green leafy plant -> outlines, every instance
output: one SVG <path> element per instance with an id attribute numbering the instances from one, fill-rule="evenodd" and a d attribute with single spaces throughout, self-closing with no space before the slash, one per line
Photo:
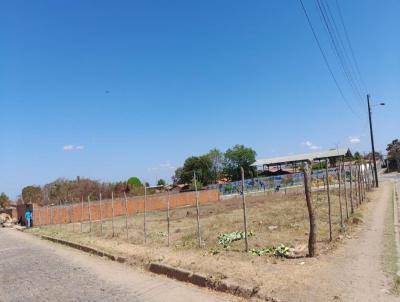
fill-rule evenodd
<path id="1" fill-rule="evenodd" d="M 272 248 L 254 248 L 249 251 L 249 253 L 250 253 L 255 256 L 262 256 L 267 254 L 271 254 L 273 253 Z"/>
<path id="2" fill-rule="evenodd" d="M 267 247 L 255 249 L 255 248 L 250 250 L 249 253 L 250 253 L 255 256 L 272 255 L 279 257 L 287 258 L 289 255 L 289 247 L 286 246 L 282 244 L 277 247 L 271 247 L 267 248 Z"/>
<path id="3" fill-rule="evenodd" d="M 273 253 L 274 256 L 281 257 L 285 257 L 285 258 L 289 256 L 289 247 L 286 246 L 282 244 L 276 248 L 275 249 Z"/>
<path id="4" fill-rule="evenodd" d="M 229 233 L 225 233 L 219 234 L 217 239 L 219 244 L 223 246 L 225 248 L 229 248 L 231 243 L 236 241 L 241 240 L 245 238 L 245 232 L 241 231 L 237 231 L 235 232 Z M 254 232 L 250 231 L 251 232 L 247 232 L 247 236 L 250 237 L 254 236 Z"/>

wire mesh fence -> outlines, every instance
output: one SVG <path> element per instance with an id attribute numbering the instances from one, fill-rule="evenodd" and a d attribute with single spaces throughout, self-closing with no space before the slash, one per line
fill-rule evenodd
<path id="1" fill-rule="evenodd" d="M 196 192 L 178 193 L 167 192 L 151 196 L 130 198 L 120 195 L 110 200 L 85 201 L 79 203 L 36 209 L 35 213 L 38 225 L 44 225 L 48 230 L 103 239 L 113 239 L 136 244 L 145 244 L 153 246 L 171 246 L 178 249 L 188 249 L 197 248 L 199 239 L 198 232 L 196 200 Z M 284 181 L 285 177 L 278 179 L 280 184 L 284 183 L 280 190 L 253 190 L 258 181 L 246 179 L 245 192 L 247 199 L 247 214 L 248 230 L 256 234 L 249 240 L 250 248 L 282 244 L 294 246 L 307 243 L 308 217 L 304 194 L 303 183 L 300 174 L 290 177 L 291 181 Z M 352 210 L 365 200 L 365 194 L 372 186 L 372 175 L 370 167 L 347 166 L 315 171 L 312 175 L 313 199 L 318 219 L 318 237 L 320 241 L 328 241 L 342 231 L 344 224 L 350 223 L 348 217 L 352 215 Z M 237 195 L 223 200 L 219 200 L 219 190 L 212 189 L 199 191 L 199 211 L 201 247 L 215 250 L 221 247 L 217 239 L 220 234 L 243 230 L 243 212 L 241 196 Z M 234 243 L 230 248 L 234 250 L 243 250 L 242 243 Z M 276 177 L 274 185 L 278 183 Z M 260 194 L 249 194 L 256 192 Z"/>

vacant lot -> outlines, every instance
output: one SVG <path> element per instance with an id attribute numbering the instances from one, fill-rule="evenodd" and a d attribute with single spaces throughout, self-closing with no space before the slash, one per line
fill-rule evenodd
<path id="1" fill-rule="evenodd" d="M 304 195 L 298 191 L 286 193 L 282 192 L 276 193 L 269 192 L 264 194 L 246 196 L 248 216 L 248 230 L 255 234 L 249 238 L 249 248 L 255 248 L 275 246 L 282 244 L 293 248 L 306 245 L 308 237 L 308 217 Z M 104 220 L 101 227 L 101 221 L 78 223 L 63 225 L 46 226 L 41 228 L 42 231 L 52 235 L 57 234 L 74 238 L 87 237 L 108 239 L 117 242 L 123 241 L 138 245 L 144 244 L 144 214 L 138 214 L 127 217 L 128 233 L 126 229 L 126 219 L 124 215 L 114 218 L 114 237 L 113 235 L 112 220 Z M 243 214 L 241 197 L 223 200 L 216 204 L 209 204 L 200 207 L 200 223 L 202 242 L 203 250 L 223 251 L 223 247 L 218 244 L 217 239 L 218 234 L 243 230 Z M 195 206 L 170 210 L 170 247 L 177 250 L 198 249 L 197 228 L 197 214 Z M 153 246 L 158 247 L 167 246 L 168 240 L 168 232 L 167 211 L 146 212 L 147 246 Z M 329 230 L 328 219 L 328 204 L 325 192 L 314 193 L 314 201 L 316 208 L 318 223 L 318 239 L 321 253 L 328 247 Z M 332 212 L 333 238 L 337 237 L 341 231 L 340 226 L 340 214 L 338 196 L 337 192 L 333 192 L 331 196 Z M 229 250 L 239 252 L 244 250 L 244 241 L 237 241 L 230 246 Z M 343 215 L 346 220 L 346 209 L 343 195 Z"/>
<path id="2" fill-rule="evenodd" d="M 176 209 L 170 212 L 170 247 L 167 247 L 167 212 L 147 213 L 147 243 L 144 245 L 143 226 L 143 214 L 128 216 L 128 241 L 126 240 L 125 217 L 117 217 L 114 222 L 115 237 L 112 236 L 112 221 L 103 221 L 103 235 L 101 235 L 100 221 L 92 222 L 91 231 L 89 222 L 82 225 L 82 234 L 80 224 L 58 225 L 32 229 L 31 232 L 50 235 L 92 246 L 111 252 L 127 256 L 130 263 L 140 266 L 155 261 L 206 274 L 217 279 L 227 279 L 237 283 L 256 286 L 278 289 L 287 286 L 275 274 L 283 274 L 294 282 L 299 282 L 304 274 L 309 274 L 311 268 L 319 265 L 317 259 L 303 258 L 307 252 L 308 228 L 308 217 L 304 195 L 299 191 L 293 191 L 246 196 L 249 228 L 255 235 L 249 238 L 249 249 L 276 246 L 283 244 L 294 249 L 299 259 L 286 259 L 269 256 L 257 256 L 244 252 L 244 240 L 234 242 L 227 250 L 217 243 L 217 238 L 220 233 L 244 230 L 241 198 L 222 200 L 217 204 L 211 204 L 201 207 L 200 212 L 201 235 L 203 245 L 200 250 L 197 246 L 197 220 L 195 207 Z M 362 206 L 345 223 L 345 228 L 341 231 L 338 192 L 331 193 L 333 233 L 333 241 L 329 243 L 328 210 L 326 192 L 314 193 L 313 196 L 317 214 L 318 240 L 318 252 L 323 255 L 333 248 L 354 229 L 353 221 L 360 221 Z M 343 197 L 343 215 L 346 219 L 345 201 Z"/>

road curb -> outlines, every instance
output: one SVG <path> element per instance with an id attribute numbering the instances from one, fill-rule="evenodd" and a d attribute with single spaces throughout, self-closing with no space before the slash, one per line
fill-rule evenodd
<path id="1" fill-rule="evenodd" d="M 151 272 L 159 275 L 163 275 L 169 278 L 188 283 L 201 287 L 208 288 L 215 291 L 231 294 L 245 299 L 256 298 L 264 301 L 275 302 L 279 302 L 279 300 L 259 292 L 260 288 L 259 287 L 249 288 L 238 285 L 221 280 L 215 280 L 211 277 L 204 276 L 200 274 L 169 266 L 165 264 L 152 262 L 145 266 L 146 269 Z M 110 260 L 122 263 L 126 263 L 128 258 L 120 256 L 114 255 L 96 249 L 88 246 L 65 240 L 44 235 L 40 235 L 42 239 L 61 244 L 92 254 L 110 259 Z"/>
<path id="2" fill-rule="evenodd" d="M 52 237 L 43 235 L 40 238 L 50 241 L 61 244 L 92 254 L 103 257 L 105 257 L 113 261 L 116 261 L 121 263 L 125 263 L 128 259 L 125 257 L 113 255 L 97 249 L 87 246 L 72 242 Z"/>
<path id="3" fill-rule="evenodd" d="M 393 197 L 394 217 L 394 224 L 395 240 L 397 252 L 397 276 L 400 277 L 400 229 L 399 210 L 399 206 L 397 192 L 396 188 L 396 184 L 395 182 L 393 188 L 393 192 L 392 199 Z"/>
<path id="4" fill-rule="evenodd" d="M 150 263 L 147 268 L 149 271 L 160 275 L 164 275 L 170 278 L 189 283 L 202 287 L 208 288 L 217 291 L 234 295 L 240 297 L 248 299 L 253 298 L 257 298 L 265 301 L 278 302 L 278 300 L 274 298 L 265 295 L 259 292 L 260 288 L 259 287 L 249 288 L 238 285 L 224 281 L 220 280 L 215 280 L 210 277 L 207 277 L 200 274 L 195 273 L 163 264 L 159 263 Z"/>

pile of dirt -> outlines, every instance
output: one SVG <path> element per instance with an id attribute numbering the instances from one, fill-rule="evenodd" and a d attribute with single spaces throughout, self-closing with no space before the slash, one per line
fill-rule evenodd
<path id="1" fill-rule="evenodd" d="M 8 214 L 4 213 L 1 213 L 0 216 L 0 225 L 3 227 L 8 227 L 12 225 L 14 221 L 13 221 L 12 217 Z"/>
<path id="2" fill-rule="evenodd" d="M 0 221 L 5 222 L 11 222 L 12 220 L 11 216 L 10 215 L 5 213 L 1 213 L 0 216 Z"/>

